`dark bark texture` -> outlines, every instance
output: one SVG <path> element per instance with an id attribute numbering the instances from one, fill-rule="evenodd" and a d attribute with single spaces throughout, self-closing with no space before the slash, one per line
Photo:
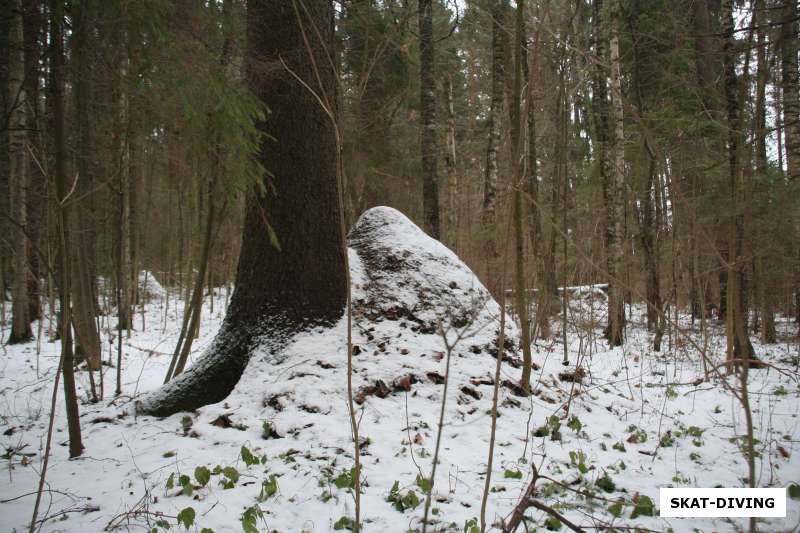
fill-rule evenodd
<path id="1" fill-rule="evenodd" d="M 347 287 L 338 198 L 336 141 L 333 122 L 311 90 L 328 102 L 336 102 L 335 73 L 333 67 L 333 12 L 330 0 L 306 0 L 302 3 L 283 0 L 261 0 L 248 2 L 247 27 L 247 73 L 252 90 L 269 108 L 260 160 L 269 173 L 265 193 L 249 195 L 235 291 L 219 334 L 206 354 L 183 374 L 140 404 L 142 411 L 162 416 L 223 400 L 236 385 L 254 349 L 258 346 L 270 358 L 292 334 L 312 325 L 329 324 L 340 318 L 345 307 Z"/>
<path id="2" fill-rule="evenodd" d="M 432 11 L 432 0 L 419 0 L 420 53 L 420 97 L 422 129 L 421 134 L 422 169 L 423 175 L 423 211 L 425 230 L 436 239 L 440 239 L 440 225 L 438 191 L 437 162 L 436 100 L 436 86 L 434 78 L 434 49 Z"/>

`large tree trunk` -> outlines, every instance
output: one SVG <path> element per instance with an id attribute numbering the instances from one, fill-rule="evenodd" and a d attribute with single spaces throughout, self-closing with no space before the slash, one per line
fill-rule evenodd
<path id="1" fill-rule="evenodd" d="M 433 9 L 432 0 L 419 0 L 420 67 L 421 142 L 423 189 L 423 216 L 425 230 L 435 239 L 440 239 L 440 225 L 438 191 L 437 162 L 436 98 L 436 92 L 434 76 L 434 47 L 432 13 Z"/>
<path id="2" fill-rule="evenodd" d="M 305 0 L 305 9 L 294 10 L 293 2 L 280 0 L 254 0 L 248 3 L 247 26 L 247 73 L 252 90 L 272 111 L 261 126 L 265 134 L 259 162 L 273 174 L 265 193 L 249 195 L 235 290 L 219 334 L 200 361 L 141 404 L 142 410 L 161 416 L 223 400 L 237 383 L 256 345 L 273 355 L 293 332 L 318 324 L 329 324 L 341 317 L 346 301 L 347 287 L 337 180 L 337 147 L 331 118 L 309 89 L 325 100 L 329 112 L 336 114 L 336 77 L 328 55 L 333 49 L 333 10 L 330 0 Z M 296 12 L 300 14 L 303 29 L 310 37 L 306 46 Z"/>
<path id="3" fill-rule="evenodd" d="M 7 340 L 9 344 L 27 342 L 33 338 L 29 317 L 28 296 L 28 262 L 27 213 L 28 170 L 27 141 L 27 101 L 24 80 L 24 46 L 21 2 L 17 0 L 13 6 L 9 36 L 8 85 L 8 100 L 10 107 L 8 127 L 9 147 L 9 204 L 12 220 L 12 242 L 13 264 L 11 285 L 12 289 L 12 328 Z"/>

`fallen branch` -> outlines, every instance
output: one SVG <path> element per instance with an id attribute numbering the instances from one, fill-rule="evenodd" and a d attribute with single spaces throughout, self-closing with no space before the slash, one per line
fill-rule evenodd
<path id="1" fill-rule="evenodd" d="M 578 533 L 585 533 L 585 529 L 575 524 L 568 519 L 561 513 L 549 506 L 541 502 L 534 497 L 535 493 L 535 485 L 539 477 L 537 469 L 533 465 L 533 478 L 529 484 L 523 496 L 512 512 L 507 522 L 503 524 L 502 529 L 504 533 L 511 533 L 515 531 L 523 520 L 525 512 L 528 508 L 533 507 L 543 511 L 555 518 L 572 530 Z"/>

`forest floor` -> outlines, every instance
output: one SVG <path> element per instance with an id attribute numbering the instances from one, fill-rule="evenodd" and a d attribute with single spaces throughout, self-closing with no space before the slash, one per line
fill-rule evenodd
<path id="1" fill-rule="evenodd" d="M 345 323 L 297 337 L 281 359 L 250 367 L 228 400 L 198 410 L 161 419 L 135 415 L 134 398 L 161 385 L 179 328 L 183 303 L 172 296 L 166 311 L 163 298 L 151 301 L 135 319 L 135 332 L 123 339 L 122 396 L 113 399 L 116 368 L 103 366 L 105 400 L 89 403 L 87 371 L 77 373 L 85 454 L 69 461 L 62 394 L 55 413 L 54 443 L 39 517 L 42 531 L 170 530 L 259 531 L 327 531 L 341 528 L 353 514 L 352 456 L 346 395 Z M 502 387 L 486 523 L 496 525 L 512 511 L 532 477 L 531 462 L 538 468 L 537 497 L 575 522 L 591 529 L 610 525 L 664 531 L 736 531 L 746 527 L 745 519 L 682 519 L 658 517 L 658 487 L 743 487 L 747 469 L 741 447 L 745 424 L 742 408 L 716 377 L 706 382 L 696 346 L 707 344 L 710 358 L 717 364 L 725 358 L 723 326 L 712 322 L 708 340 L 682 316 L 678 334 L 665 335 L 663 352 L 652 353 L 641 307 L 632 307 L 625 348 L 608 349 L 600 334 L 605 302 L 591 291 L 571 301 L 568 330 L 569 371 L 577 364 L 586 371 L 582 384 L 561 380 L 563 348 L 558 321 L 552 341 L 538 341 L 535 348 L 537 395 L 522 398 Z M 365 532 L 421 530 L 426 478 L 430 474 L 441 400 L 446 350 L 438 334 L 396 334 L 399 322 L 387 320 L 354 333 L 362 355 L 356 358 L 357 388 L 382 380 L 360 409 L 363 476 L 362 517 Z M 42 342 L 4 347 L 0 359 L 0 425 L 5 483 L 0 483 L 0 531 L 25 531 L 29 525 L 41 464 L 60 343 L 48 341 L 46 323 Z M 474 355 L 468 338 L 454 348 L 441 452 L 435 482 L 429 531 L 470 531 L 479 516 L 488 451 L 494 358 Z M 797 382 L 798 352 L 794 322 L 779 321 L 780 343 L 768 347 L 755 342 L 756 354 L 774 367 L 751 371 L 750 394 L 755 425 L 758 486 L 782 487 L 800 480 L 800 389 Z M 219 292 L 211 312 L 207 298 L 194 358 L 210 343 L 224 316 L 224 292 Z M 760 531 L 792 531 L 800 525 L 800 501 L 788 499 L 786 518 L 758 520 Z M 541 511 L 527 511 L 529 530 L 567 529 Z M 113 357 L 114 332 L 103 331 L 105 359 Z M 504 369 L 504 379 L 517 376 Z"/>

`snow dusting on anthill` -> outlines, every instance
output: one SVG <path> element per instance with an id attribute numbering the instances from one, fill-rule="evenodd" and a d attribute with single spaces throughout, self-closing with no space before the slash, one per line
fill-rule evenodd
<path id="1" fill-rule="evenodd" d="M 328 531 L 344 527 L 353 516 L 352 477 L 353 455 L 346 392 L 346 318 L 330 328 L 302 332 L 285 344 L 280 357 L 256 351 L 236 388 L 225 401 L 163 419 L 135 414 L 135 396 L 159 388 L 177 337 L 183 304 L 168 286 L 137 315 L 134 333 L 124 340 L 123 396 L 111 398 L 116 368 L 104 367 L 105 400 L 89 404 L 87 371 L 78 372 L 85 454 L 68 461 L 62 402 L 57 407 L 54 445 L 40 517 L 43 531 L 145 531 L 150 529 L 236 531 Z M 641 307 L 631 308 L 625 347 L 609 350 L 601 337 L 606 301 L 592 291 L 572 294 L 567 317 L 569 367 L 562 366 L 561 317 L 553 317 L 553 338 L 534 345 L 534 395 L 517 396 L 520 358 L 517 327 L 507 319 L 508 358 L 502 366 L 495 451 L 486 522 L 496 527 L 510 512 L 531 480 L 533 464 L 539 470 L 536 497 L 584 527 L 637 527 L 660 531 L 733 531 L 746 526 L 742 519 L 663 519 L 658 516 L 658 486 L 743 487 L 747 469 L 741 449 L 744 424 L 742 408 L 716 377 L 706 382 L 696 347 L 705 345 L 714 362 L 724 359 L 723 326 L 714 323 L 707 338 L 683 316 L 679 331 L 667 334 L 662 353 L 652 353 Z M 469 531 L 479 516 L 489 445 L 490 416 L 500 308 L 466 265 L 395 210 L 377 207 L 364 214 L 349 236 L 353 307 L 354 387 L 362 444 L 362 519 L 365 532 L 421 530 L 426 479 L 430 474 L 448 353 L 451 361 L 443 438 L 433 493 L 430 531 Z M 46 317 L 41 341 L 6 348 L 0 359 L 1 412 L 6 483 L 0 485 L 0 530 L 27 531 L 36 488 L 59 344 L 48 341 Z M 781 343 L 769 346 L 754 343 L 759 356 L 774 367 L 751 371 L 751 400 L 756 425 L 758 485 L 783 486 L 800 480 L 796 341 L 791 338 L 793 323 L 780 321 Z M 209 345 L 224 315 L 224 291 L 208 296 L 194 359 Z M 800 520 L 797 501 L 789 499 L 787 518 L 758 523 L 765 532 L 791 530 Z M 564 528 L 541 511 L 529 509 L 529 529 Z M 106 361 L 116 332 L 105 325 L 103 332 Z"/>

